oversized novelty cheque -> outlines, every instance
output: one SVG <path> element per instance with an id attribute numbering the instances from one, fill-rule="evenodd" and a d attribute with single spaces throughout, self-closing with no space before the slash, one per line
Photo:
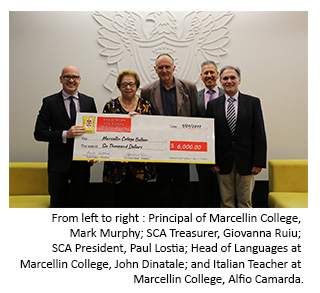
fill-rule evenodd
<path id="1" fill-rule="evenodd" d="M 200 118 L 146 115 L 133 115 L 133 116 L 118 114 L 77 113 L 77 120 L 76 125 L 83 125 L 85 128 L 85 134 L 75 138 L 73 160 L 82 160 L 115 161 L 171 162 L 182 163 L 200 163 L 211 164 L 215 162 L 214 147 L 214 119 L 208 118 Z"/>

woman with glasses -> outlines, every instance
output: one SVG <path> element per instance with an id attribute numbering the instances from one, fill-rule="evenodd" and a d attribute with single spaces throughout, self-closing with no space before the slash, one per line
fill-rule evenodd
<path id="1" fill-rule="evenodd" d="M 115 190 L 115 201 L 117 206 L 126 207 L 142 207 L 151 206 L 153 203 L 150 198 L 150 192 L 148 198 L 147 188 L 146 184 L 148 180 L 155 178 L 155 171 L 154 164 L 150 163 L 136 162 L 104 162 L 103 179 L 104 183 L 111 184 Z M 137 72 L 127 70 L 120 73 L 117 78 L 117 85 L 121 93 L 120 97 L 118 97 L 107 102 L 103 110 L 103 113 L 125 114 L 134 115 L 138 114 L 147 115 L 151 115 L 151 104 L 147 101 L 137 96 L 136 93 L 140 85 L 140 79 Z"/>

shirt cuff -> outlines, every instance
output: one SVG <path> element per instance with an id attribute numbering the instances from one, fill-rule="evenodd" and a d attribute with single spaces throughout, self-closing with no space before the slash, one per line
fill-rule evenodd
<path id="1" fill-rule="evenodd" d="M 62 141 L 65 145 L 67 142 L 67 131 L 66 130 L 62 132 Z"/>

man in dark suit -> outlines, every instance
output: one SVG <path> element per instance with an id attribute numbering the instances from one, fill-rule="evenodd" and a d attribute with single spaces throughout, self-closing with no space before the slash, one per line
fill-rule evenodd
<path id="1" fill-rule="evenodd" d="M 51 197 L 51 206 L 56 207 L 81 206 L 85 205 L 85 199 L 90 178 L 90 168 L 92 164 L 87 162 L 73 161 L 73 146 L 75 137 L 84 134 L 84 126 L 75 125 L 75 120 L 76 112 L 88 112 L 97 113 L 94 99 L 78 92 L 81 79 L 78 69 L 73 66 L 67 66 L 62 71 L 60 79 L 63 88 L 61 92 L 54 94 L 43 99 L 43 103 L 38 115 L 35 127 L 34 136 L 36 140 L 49 142 L 48 157 L 48 167 L 49 193 Z"/>
<path id="2" fill-rule="evenodd" d="M 263 116 L 259 98 L 240 93 L 238 87 L 241 81 L 241 76 L 239 68 L 231 66 L 225 66 L 220 73 L 220 81 L 225 91 L 224 95 L 208 103 L 207 112 L 207 117 L 211 117 L 215 119 L 215 146 L 216 164 L 212 169 L 218 176 L 221 198 L 221 207 L 252 207 L 252 194 L 254 187 L 254 176 L 260 173 L 262 168 L 266 168 L 266 137 Z"/>
<path id="3" fill-rule="evenodd" d="M 205 117 L 206 115 L 207 103 L 212 100 L 215 99 L 224 94 L 224 90 L 217 86 L 217 82 L 219 75 L 217 66 L 214 61 L 204 61 L 201 65 L 202 70 L 201 74 L 201 79 L 206 87 L 198 92 L 198 117 Z M 196 164 L 196 167 L 199 179 L 199 207 L 220 207 L 220 200 L 219 189 L 217 179 L 217 175 L 211 170 L 211 166 L 206 164 Z"/>
<path id="4" fill-rule="evenodd" d="M 197 89 L 194 83 L 174 77 L 173 73 L 175 69 L 173 58 L 167 54 L 162 54 L 157 57 L 155 69 L 159 79 L 147 85 L 141 89 L 141 97 L 151 102 L 153 108 L 154 114 L 158 115 L 177 116 L 183 116 L 196 117 L 198 112 L 197 99 Z M 159 163 L 156 165 L 157 175 L 157 181 L 160 200 L 163 206 L 184 206 L 188 205 L 189 185 L 190 175 L 189 164 L 181 163 Z"/>

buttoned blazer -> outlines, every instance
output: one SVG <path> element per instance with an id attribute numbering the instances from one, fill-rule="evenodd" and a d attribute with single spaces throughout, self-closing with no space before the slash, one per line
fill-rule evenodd
<path id="1" fill-rule="evenodd" d="M 206 116 L 205 99 L 205 89 L 201 89 L 203 90 L 198 91 L 198 116 L 200 117 L 204 117 Z M 224 94 L 224 90 L 222 88 L 218 87 L 219 93 L 218 92 L 218 97 Z"/>
<path id="2" fill-rule="evenodd" d="M 255 97 L 239 93 L 238 106 L 238 112 L 235 133 L 232 135 L 227 123 L 225 109 L 225 95 L 209 102 L 207 106 L 206 116 L 214 118 L 215 128 L 215 146 L 216 164 L 219 166 L 221 174 L 230 174 L 234 163 L 238 173 L 241 175 L 250 175 L 252 167 L 257 167 L 266 168 L 266 158 L 267 146 L 264 122 L 261 106 L 260 99 Z"/>
<path id="3" fill-rule="evenodd" d="M 62 143 L 62 132 L 69 129 L 73 125 L 66 110 L 61 90 L 61 92 L 54 94 L 43 99 L 42 105 L 37 118 L 34 133 L 35 140 L 49 142 L 48 153 L 48 171 L 57 172 L 66 172 L 71 167 L 73 152 L 74 139 L 67 139 L 67 143 Z M 95 103 L 93 98 L 83 94 L 79 93 L 80 112 L 90 112 L 95 113 L 97 112 Z"/>
<path id="4" fill-rule="evenodd" d="M 179 79 L 175 77 L 176 92 L 177 106 L 177 116 L 182 116 L 197 117 L 198 107 L 197 101 L 198 99 L 197 89 L 195 84 L 189 81 Z M 163 115 L 163 111 L 161 95 L 160 81 L 159 79 L 147 85 L 141 89 L 141 97 L 146 100 L 150 101 L 153 108 L 154 114 L 159 115 Z"/>

